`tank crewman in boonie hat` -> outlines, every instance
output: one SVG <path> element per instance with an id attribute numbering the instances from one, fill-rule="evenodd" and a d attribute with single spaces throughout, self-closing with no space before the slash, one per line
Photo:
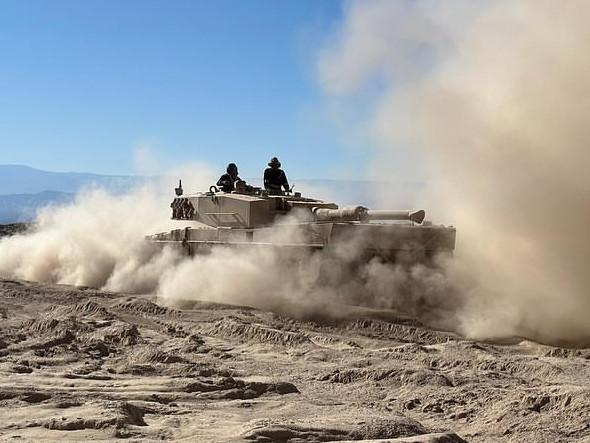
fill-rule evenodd
<path id="1" fill-rule="evenodd" d="M 229 163 L 226 169 L 226 174 L 224 174 L 218 179 L 217 186 L 221 187 L 222 191 L 227 192 L 232 192 L 235 188 L 235 181 L 241 180 L 238 175 L 238 169 L 236 163 Z"/>
<path id="2" fill-rule="evenodd" d="M 285 191 L 289 191 L 289 185 L 286 176 L 285 172 L 280 168 L 281 164 L 277 157 L 273 157 L 268 164 L 269 168 L 265 169 L 264 174 L 264 185 L 265 189 L 271 192 L 280 192 L 282 186 Z"/>

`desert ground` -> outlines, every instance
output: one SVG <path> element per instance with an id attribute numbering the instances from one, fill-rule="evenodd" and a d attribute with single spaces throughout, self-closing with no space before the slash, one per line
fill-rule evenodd
<path id="1" fill-rule="evenodd" d="M 44 284 L 7 278 L 0 279 L 0 441 L 16 442 L 113 441 L 124 438 L 129 441 L 292 442 L 367 441 L 378 442 L 590 442 L 590 351 L 550 347 L 528 341 L 500 344 L 471 342 L 449 332 L 433 330 L 416 320 L 390 311 L 378 311 L 351 307 L 347 317 L 332 321 L 306 322 L 247 307 L 193 302 L 174 308 L 161 305 L 155 297 L 101 291 L 85 287 Z"/>

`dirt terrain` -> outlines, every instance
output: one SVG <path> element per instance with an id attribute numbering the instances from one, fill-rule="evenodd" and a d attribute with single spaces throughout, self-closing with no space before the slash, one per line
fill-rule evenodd
<path id="1" fill-rule="evenodd" d="M 297 321 L 251 308 L 192 302 L 179 308 L 163 307 L 152 297 L 103 292 L 92 289 L 2 279 L 0 285 L 0 441 L 113 441 L 121 437 L 139 441 L 166 440 L 217 442 L 325 442 L 329 441 L 498 442 L 590 442 L 590 351 L 548 347 L 526 341 L 509 345 L 487 344 L 464 340 L 450 333 L 432 330 L 409 318 L 386 312 L 351 308 L 349 319 L 317 323 Z"/>

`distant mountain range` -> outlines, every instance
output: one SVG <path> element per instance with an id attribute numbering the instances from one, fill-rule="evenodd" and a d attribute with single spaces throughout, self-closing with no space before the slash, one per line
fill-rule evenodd
<path id="1" fill-rule="evenodd" d="M 129 176 L 116 176 L 74 172 L 61 173 L 44 171 L 21 165 L 0 165 L 0 195 L 19 194 L 35 194 L 50 190 L 55 192 L 76 193 L 82 189 L 90 186 L 94 186 L 106 188 L 115 192 L 120 192 L 130 185 L 136 184 L 142 179 L 137 177 Z"/>
<path id="2" fill-rule="evenodd" d="M 61 173 L 44 171 L 21 165 L 0 165 L 0 224 L 33 221 L 38 210 L 48 205 L 59 205 L 73 201 L 77 193 L 84 189 L 93 188 L 101 188 L 117 194 L 123 193 L 127 190 L 147 181 L 147 178 L 138 176 L 115 176 L 75 172 Z M 334 201 L 341 205 L 359 204 L 374 208 L 377 203 L 378 190 L 383 189 L 383 183 L 372 181 L 324 180 L 293 180 L 295 190 L 307 195 L 326 200 Z M 412 195 L 421 189 L 421 184 L 399 184 L 390 191 L 400 195 Z"/>
<path id="3" fill-rule="evenodd" d="M 38 209 L 51 204 L 62 204 L 71 202 L 79 191 L 91 187 L 97 187 L 104 188 L 112 192 L 120 193 L 131 186 L 141 182 L 144 178 L 129 176 L 114 176 L 76 172 L 60 173 L 44 171 L 21 165 L 0 165 L 0 223 L 3 224 L 33 220 Z"/>

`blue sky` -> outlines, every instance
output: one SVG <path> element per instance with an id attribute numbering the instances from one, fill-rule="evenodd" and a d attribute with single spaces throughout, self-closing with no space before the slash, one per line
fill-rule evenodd
<path id="1" fill-rule="evenodd" d="M 47 1 L 5 0 L 0 3 L 0 56 L 4 62 L 0 75 L 0 164 L 21 164 L 52 171 L 77 171 L 116 174 L 140 174 L 136 159 L 138 153 L 146 153 L 164 165 L 187 162 L 206 162 L 222 172 L 229 161 L 237 162 L 244 177 L 259 175 L 271 156 L 278 156 L 292 178 L 366 178 L 368 151 L 347 141 L 330 121 L 327 103 L 318 85 L 317 64 L 318 52 L 333 36 L 345 14 L 347 3 L 339 0 L 124 0 Z"/>

